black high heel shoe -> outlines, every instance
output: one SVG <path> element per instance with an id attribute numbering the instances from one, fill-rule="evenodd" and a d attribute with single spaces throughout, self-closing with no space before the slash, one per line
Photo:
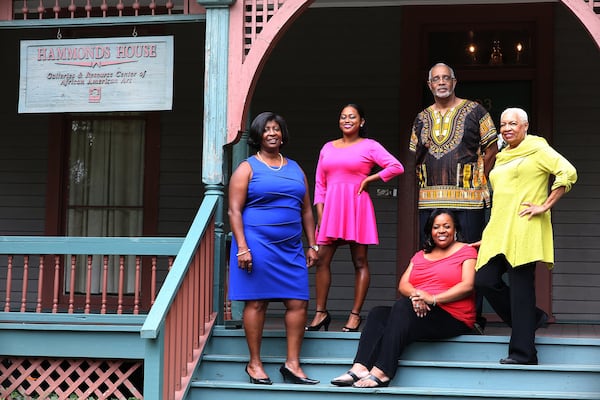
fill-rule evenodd
<path id="1" fill-rule="evenodd" d="M 255 378 L 251 376 L 248 370 L 248 365 L 246 365 L 245 371 L 249 377 L 250 379 L 250 383 L 254 384 L 267 385 L 272 385 L 272 382 L 269 377 L 265 378 Z"/>
<path id="2" fill-rule="evenodd" d="M 319 383 L 321 381 L 315 379 L 307 378 L 300 377 L 296 375 L 283 364 L 280 368 L 280 372 L 285 382 L 289 381 L 294 384 L 301 384 L 314 385 Z"/>
<path id="3" fill-rule="evenodd" d="M 360 327 L 360 326 L 362 323 L 362 318 L 359 313 L 354 313 L 356 312 L 351 311 L 351 314 L 356 316 L 359 318 L 359 322 L 357 326 L 355 328 L 351 328 L 347 326 L 344 326 L 342 329 L 343 332 L 357 332 Z"/>
<path id="4" fill-rule="evenodd" d="M 324 330 L 327 331 L 331 322 L 331 317 L 328 311 L 317 310 L 316 312 L 318 313 L 322 313 L 326 314 L 326 316 L 321 322 L 316 325 L 312 326 L 306 326 L 305 329 L 307 331 L 319 331 L 321 327 L 324 327 Z"/>

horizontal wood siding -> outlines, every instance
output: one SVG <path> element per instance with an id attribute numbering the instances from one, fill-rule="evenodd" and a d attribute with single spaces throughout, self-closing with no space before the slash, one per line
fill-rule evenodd
<path id="1" fill-rule="evenodd" d="M 173 110 L 160 113 L 161 135 L 160 166 L 158 236 L 185 236 L 201 203 L 204 188 L 201 181 L 203 97 L 204 43 L 205 23 L 185 23 L 165 26 L 161 34 L 174 35 L 175 51 L 174 94 Z M 0 235 L 45 235 L 46 198 L 48 171 L 48 140 L 49 130 L 47 114 L 17 114 L 20 40 L 51 39 L 56 37 L 56 29 L 1 29 L 0 34 L 0 45 L 6 55 L 0 65 L 0 73 L 5 79 L 0 104 L 0 119 L 3 123 L 0 139 Z M 31 275 L 28 290 L 28 297 L 35 299 L 37 281 Z M 6 278 L 6 256 L 0 259 L 0 281 Z M 20 299 L 20 287 L 13 287 L 13 298 Z M 167 270 L 160 266 L 159 280 L 163 280 Z M 20 268 L 13 271 L 16 280 L 22 273 Z M 110 36 L 119 34 L 109 29 L 105 35 Z M 31 264 L 37 266 L 38 259 L 30 259 Z"/>
<path id="2" fill-rule="evenodd" d="M 174 102 L 172 111 L 160 112 L 161 138 L 158 235 L 184 237 L 201 202 L 204 189 L 201 181 L 204 66 L 204 23 L 193 23 L 166 25 L 163 34 L 175 36 Z M 19 52 L 20 39 L 53 39 L 56 35 L 56 29 L 1 29 L 0 44 L 6 56 L 0 66 L 0 73 L 5 77 L 3 91 L 0 101 L 0 117 L 2 121 L 2 133 L 0 140 L 0 235 L 43 235 L 45 227 L 46 188 L 48 161 L 48 119 L 46 114 L 18 114 L 16 110 L 18 102 Z M 108 30 L 107 36 L 115 34 Z"/>
<path id="3" fill-rule="evenodd" d="M 262 73 L 252 104 L 253 115 L 266 110 L 274 111 L 284 116 L 290 129 L 291 141 L 282 151 L 285 155 L 299 162 L 307 175 L 312 199 L 316 164 L 320 148 L 326 142 L 342 136 L 338 126 L 338 117 L 343 104 L 353 102 L 361 104 L 365 109 L 370 136 L 383 144 L 388 150 L 397 156 L 399 147 L 408 145 L 408 127 L 398 127 L 399 76 L 402 70 L 399 57 L 400 31 L 400 8 L 385 8 L 310 9 L 293 24 L 273 51 Z M 381 182 L 371 185 L 370 190 L 375 206 L 381 244 L 369 247 L 369 262 L 371 273 L 371 284 L 363 314 L 375 305 L 392 302 L 396 295 L 396 223 L 398 219 L 397 198 L 375 197 L 376 188 L 396 188 L 403 176 L 386 183 Z M 332 285 L 327 309 L 339 318 L 345 319 L 353 306 L 354 271 L 348 246 L 338 248 L 332 267 Z M 310 315 L 314 309 L 314 269 L 310 269 L 311 293 Z"/>
<path id="4" fill-rule="evenodd" d="M 312 191 L 318 151 L 324 142 L 340 136 L 337 126 L 337 115 L 342 104 L 350 101 L 364 104 L 371 134 L 396 154 L 408 141 L 409 126 L 398 126 L 397 109 L 402 91 L 397 82 L 404 63 L 412 61 L 398 59 L 401 7 L 384 8 L 310 9 L 291 26 L 273 52 L 264 69 L 253 100 L 252 108 L 254 115 L 260 111 L 271 110 L 281 113 L 288 122 L 292 137 L 291 144 L 283 150 L 285 154 L 299 161 L 307 174 Z M 600 160 L 597 156 L 600 142 L 597 125 L 600 104 L 597 93 L 600 81 L 600 63 L 598 50 L 580 24 L 562 5 L 557 4 L 556 27 L 555 80 L 547 84 L 556 84 L 555 99 L 553 145 L 574 163 L 579 172 L 579 182 L 559 203 L 553 213 L 555 227 L 556 267 L 553 273 L 553 310 L 558 321 L 600 321 L 598 291 L 600 284 L 600 248 L 598 244 L 600 213 L 597 199 L 600 195 Z M 404 266 L 409 260 L 395 260 L 397 223 L 402 223 L 402 211 L 398 212 L 395 199 L 373 197 L 378 218 L 381 243 L 368 249 L 372 281 L 363 315 L 374 305 L 391 302 L 396 296 L 396 264 Z M 328 309 L 343 320 L 352 305 L 354 278 L 348 248 L 338 249 L 332 268 L 332 283 Z M 371 192 L 378 187 L 396 187 L 399 179 L 413 179 L 410 170 L 405 175 L 386 184 L 373 185 Z M 314 309 L 314 271 L 311 269 L 311 316 Z"/>
<path id="5" fill-rule="evenodd" d="M 0 30 L 0 47 L 6 53 L 0 66 L 0 76 L 4 77 L 2 95 L 0 99 L 0 120 L 2 124 L 0 136 L 0 235 L 22 235 L 31 236 L 44 235 L 45 229 L 46 189 L 48 158 L 48 117 L 44 114 L 16 114 L 19 95 L 19 54 L 20 48 L 19 40 L 50 38 L 57 33 L 44 30 L 26 32 L 22 30 Z M 7 256 L 0 256 L 0 285 L 4 286 L 7 270 Z M 34 299 L 38 280 L 32 273 L 27 290 L 28 299 Z M 22 287 L 14 284 L 11 297 L 20 301 Z M 13 279 L 17 282 L 21 280 L 23 273 L 22 267 L 13 271 Z M 39 257 L 31 257 L 30 264 L 37 265 Z M 7 293 L 2 293 L 3 298 Z"/>
<path id="6" fill-rule="evenodd" d="M 168 26 L 169 31 L 175 35 L 174 95 L 173 110 L 161 113 L 161 143 L 159 209 L 158 234 L 162 236 L 185 236 L 202 201 L 204 190 L 201 178 L 202 154 L 202 141 L 204 70 L 204 23 L 194 23 L 192 24 L 176 24 Z"/>
<path id="7" fill-rule="evenodd" d="M 412 60 L 399 60 L 401 6 L 371 8 L 311 8 L 292 25 L 275 48 L 265 66 L 253 100 L 253 114 L 268 109 L 281 113 L 288 121 L 293 139 L 283 152 L 299 162 L 306 172 L 312 193 L 318 151 L 326 141 L 339 137 L 337 118 L 341 104 L 357 101 L 365 107 L 371 135 L 396 155 L 407 145 L 410 126 L 399 126 L 397 115 L 402 89 L 398 84 L 403 64 Z M 600 236 L 600 172 L 600 138 L 598 134 L 600 72 L 600 55 L 587 33 L 576 18 L 557 2 L 555 38 L 554 78 L 555 96 L 553 145 L 573 162 L 579 171 L 579 183 L 558 204 L 553 213 L 556 241 L 556 267 L 553 274 L 554 312 L 558 321 L 600 321 L 600 248 L 597 241 Z M 205 192 L 201 179 L 202 150 L 204 23 L 166 25 L 165 34 L 175 34 L 174 109 L 160 113 L 161 136 L 158 235 L 184 236 Z M 19 40 L 56 38 L 56 29 L 1 29 L 0 44 L 6 56 L 0 66 L 0 71 L 5 78 L 3 95 L 0 99 L 0 116 L 3 126 L 0 144 L 0 235 L 41 235 L 44 231 L 48 150 L 48 119 L 46 115 L 18 115 Z M 380 244 L 369 249 L 372 282 L 363 315 L 374 305 L 391 302 L 396 295 L 396 267 L 409 261 L 395 259 L 397 223 L 402 223 L 402 210 L 397 210 L 397 199 L 375 197 L 376 188 L 396 188 L 400 179 L 414 179 L 410 170 L 405 175 L 390 182 L 373 184 L 371 188 L 379 223 Z M 329 308 L 338 317 L 344 319 L 352 306 L 354 279 L 348 248 L 342 246 L 335 257 Z M 311 270 L 311 311 L 314 307 L 314 270 Z"/>
<path id="8" fill-rule="evenodd" d="M 46 115 L 17 115 L 17 109 L 19 90 L 19 40 L 32 38 L 52 38 L 56 31 L 38 30 L 34 32 L 25 32 L 21 30 L 0 30 L 0 45 L 5 55 L 0 66 L 0 76 L 4 77 L 3 81 L 2 96 L 0 96 L 0 120 L 2 124 L 0 139 L 0 235 L 44 235 L 44 228 L 48 141 L 48 120 Z"/>
<path id="9" fill-rule="evenodd" d="M 567 157 L 577 167 L 579 179 L 573 190 L 560 200 L 553 212 L 555 232 L 556 264 L 553 273 L 553 311 L 558 321 L 600 321 L 600 215 L 600 129 L 598 124 L 600 111 L 600 97 L 598 93 L 600 86 L 600 53 L 579 21 L 563 5 L 557 5 L 555 39 L 556 44 L 554 61 L 555 71 L 555 101 L 553 143 L 557 150 Z"/>

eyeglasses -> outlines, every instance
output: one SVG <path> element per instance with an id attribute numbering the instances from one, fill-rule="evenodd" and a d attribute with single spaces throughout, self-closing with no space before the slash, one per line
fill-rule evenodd
<path id="1" fill-rule="evenodd" d="M 507 126 L 511 128 L 512 129 L 516 128 L 519 124 L 519 123 L 515 121 L 512 121 L 507 123 L 505 122 L 501 122 L 500 124 L 500 128 L 502 128 Z"/>
<path id="2" fill-rule="evenodd" d="M 448 82 L 456 78 L 453 77 L 448 75 L 443 75 L 441 76 L 435 76 L 430 79 L 430 82 L 435 83 L 437 83 L 441 81 Z"/>

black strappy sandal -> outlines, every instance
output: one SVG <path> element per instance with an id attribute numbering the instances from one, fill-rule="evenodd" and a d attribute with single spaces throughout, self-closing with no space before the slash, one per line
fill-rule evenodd
<path id="1" fill-rule="evenodd" d="M 355 328 L 351 328 L 347 326 L 344 326 L 342 329 L 343 332 L 357 332 L 360 327 L 360 326 L 362 323 L 362 318 L 359 313 L 354 313 L 356 312 L 351 311 L 351 314 L 356 316 L 359 318 L 359 322 L 357 326 Z"/>

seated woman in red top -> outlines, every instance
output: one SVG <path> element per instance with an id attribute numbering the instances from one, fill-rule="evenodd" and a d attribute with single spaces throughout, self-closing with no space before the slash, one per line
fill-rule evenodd
<path id="1" fill-rule="evenodd" d="M 444 339 L 472 332 L 475 320 L 474 283 L 477 252 L 473 247 L 458 241 L 460 234 L 460 228 L 454 215 L 451 210 L 434 210 L 425 225 L 426 238 L 424 248 L 413 256 L 408 267 L 400 279 L 399 288 L 402 297 L 395 302 L 393 306 L 381 306 L 373 308 L 368 315 L 366 326 L 361 335 L 353 366 L 344 374 L 332 380 L 331 383 L 338 386 L 371 387 L 388 386 L 391 379 L 395 376 L 400 356 L 407 345 L 415 341 L 425 339 Z"/>

